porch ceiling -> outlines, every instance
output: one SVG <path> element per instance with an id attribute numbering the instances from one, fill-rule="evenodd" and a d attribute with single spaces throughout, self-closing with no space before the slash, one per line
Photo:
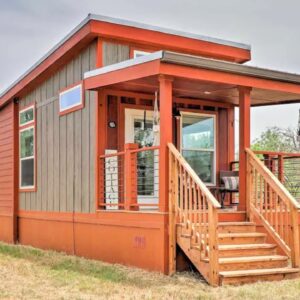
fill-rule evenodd
<path id="1" fill-rule="evenodd" d="M 174 97 L 202 99 L 230 103 L 235 105 L 239 105 L 239 97 L 238 86 L 248 86 L 252 87 L 251 98 L 251 106 L 283 104 L 286 103 L 300 103 L 300 75 L 292 74 L 231 63 L 187 55 L 180 54 L 164 51 L 160 51 L 147 56 L 134 59 L 110 66 L 105 67 L 89 72 L 85 74 L 85 84 L 87 89 L 96 90 L 100 88 L 107 87 L 114 89 L 135 92 L 152 94 L 159 88 L 158 79 L 160 75 L 172 76 L 173 80 L 173 93 Z"/>

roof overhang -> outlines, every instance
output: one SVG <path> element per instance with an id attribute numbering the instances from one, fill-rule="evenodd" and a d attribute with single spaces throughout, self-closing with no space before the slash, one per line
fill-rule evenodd
<path id="1" fill-rule="evenodd" d="M 300 102 L 300 75 L 243 65 L 195 56 L 176 53 L 168 51 L 160 51 L 152 54 L 98 69 L 85 73 L 85 88 L 95 90 L 105 87 L 112 87 L 122 89 L 129 89 L 133 91 L 146 91 L 153 92 L 158 86 L 157 76 L 162 75 L 174 77 L 173 90 L 177 97 L 187 97 L 207 99 L 229 102 L 238 106 L 238 97 L 237 86 L 244 86 L 252 88 L 252 105 L 268 105 L 273 104 L 296 103 Z"/>
<path id="2" fill-rule="evenodd" d="M 139 45 L 144 45 L 158 49 L 169 49 L 173 51 L 218 58 L 241 63 L 250 60 L 251 56 L 249 45 L 207 37 L 205 36 L 168 29 L 135 22 L 97 15 L 89 14 L 87 17 L 35 64 L 0 94 L 0 107 L 15 97 L 19 97 L 27 93 L 38 84 L 47 78 L 67 61 L 75 55 L 92 40 L 99 36 L 104 38 L 113 39 Z"/>

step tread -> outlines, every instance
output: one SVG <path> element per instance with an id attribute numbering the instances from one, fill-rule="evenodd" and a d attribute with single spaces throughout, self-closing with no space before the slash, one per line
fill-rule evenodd
<path id="1" fill-rule="evenodd" d="M 257 225 L 253 222 L 219 222 L 218 225 L 221 226 L 252 226 Z"/>
<path id="2" fill-rule="evenodd" d="M 247 270 L 227 271 L 222 271 L 218 274 L 222 277 L 230 278 L 231 277 L 238 277 L 255 276 L 266 275 L 279 274 L 296 273 L 300 272 L 300 269 L 298 268 L 273 268 L 271 269 L 257 269 Z"/>
<path id="3" fill-rule="evenodd" d="M 229 244 L 219 245 L 219 250 L 237 250 L 242 249 L 240 250 L 249 249 L 270 249 L 278 247 L 274 244 L 262 243 L 264 244 Z"/>
<path id="4" fill-rule="evenodd" d="M 243 232 L 241 233 L 218 233 L 218 237 L 220 238 L 231 237 L 265 237 L 266 235 L 265 233 L 255 232 Z M 181 233 L 182 238 L 183 237 L 188 237 L 186 238 L 193 236 L 189 233 Z M 207 235 L 208 237 L 208 234 Z"/>
<path id="5" fill-rule="evenodd" d="M 244 263 L 263 261 L 277 261 L 288 260 L 288 258 L 287 256 L 279 255 L 264 255 L 260 256 L 251 256 L 237 257 L 219 258 L 219 263 L 223 264 L 230 263 L 241 263 L 246 262 Z"/>
<path id="6" fill-rule="evenodd" d="M 243 232 L 241 233 L 218 233 L 218 237 L 265 237 L 266 235 L 265 233 L 255 232 Z"/>

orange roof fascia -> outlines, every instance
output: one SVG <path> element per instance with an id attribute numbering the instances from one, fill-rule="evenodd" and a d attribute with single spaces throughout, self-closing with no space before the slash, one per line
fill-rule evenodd
<path id="1" fill-rule="evenodd" d="M 164 49 L 191 54 L 203 56 L 240 63 L 248 61 L 251 59 L 251 51 L 248 49 L 244 49 L 232 46 L 215 43 L 166 33 L 123 25 L 94 20 L 91 20 L 91 31 L 103 37 L 130 42 L 156 48 Z"/>
<path id="2" fill-rule="evenodd" d="M 90 23 L 88 23 L 84 26 L 69 39 L 61 46 L 43 61 L 34 69 L 3 95 L 0 99 L 0 107 L 4 105 L 8 101 L 22 91 L 24 94 L 24 89 L 29 89 L 36 81 L 41 82 L 43 79 L 41 75 L 44 71 L 54 69 L 54 62 L 56 64 L 60 60 L 59 66 L 63 65 L 65 60 L 69 58 L 64 55 L 72 49 L 73 50 L 71 55 L 73 55 L 75 51 L 74 46 L 80 48 L 94 38 L 94 36 L 91 32 Z M 58 64 L 55 67 L 58 68 Z"/>
<path id="3" fill-rule="evenodd" d="M 161 63 L 159 73 L 162 74 L 175 77 L 180 77 L 193 80 L 197 80 L 213 82 L 233 85 L 250 87 L 255 88 L 293 93 L 300 94 L 300 85 L 286 82 L 279 81 L 268 79 L 259 78 L 251 76 L 235 74 L 222 71 L 218 71 L 191 67 L 166 63 Z"/>
<path id="4" fill-rule="evenodd" d="M 93 76 L 85 79 L 84 82 L 85 89 L 91 90 L 119 83 L 133 80 L 151 76 L 159 74 L 160 64 L 160 60 L 159 59 L 151 61 L 141 64 L 139 64 L 125 68 L 98 75 Z"/>

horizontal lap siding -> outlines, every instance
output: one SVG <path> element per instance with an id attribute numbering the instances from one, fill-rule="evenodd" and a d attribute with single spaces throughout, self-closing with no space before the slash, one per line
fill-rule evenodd
<path id="1" fill-rule="evenodd" d="M 13 108 L 14 104 L 12 103 L 0 110 L 0 214 L 6 214 L 13 215 L 14 205 L 14 166 L 13 162 L 14 158 L 14 112 Z"/>
<path id="2" fill-rule="evenodd" d="M 20 109 L 32 103 L 36 103 L 37 126 L 36 130 L 37 154 L 37 192 L 20 193 L 19 202 L 20 210 L 34 210 L 70 212 L 74 210 L 78 212 L 93 212 L 95 208 L 95 194 L 94 190 L 95 172 L 94 168 L 95 154 L 95 112 L 94 108 L 95 102 L 95 92 L 85 92 L 85 105 L 84 109 L 59 117 L 59 104 L 58 98 L 59 90 L 64 88 L 83 79 L 83 73 L 96 67 L 96 43 L 94 42 L 47 80 L 20 101 Z"/>

